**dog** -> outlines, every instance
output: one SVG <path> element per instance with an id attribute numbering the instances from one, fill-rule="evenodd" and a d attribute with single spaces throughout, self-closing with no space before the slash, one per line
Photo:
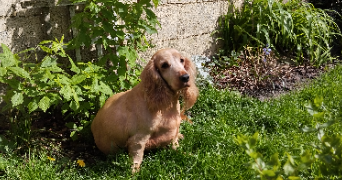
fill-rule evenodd
<path id="1" fill-rule="evenodd" d="M 184 136 L 179 133 L 179 129 L 182 117 L 184 117 L 183 112 L 191 108 L 195 103 L 199 94 L 198 89 L 195 84 L 196 69 L 193 63 L 187 58 L 181 55 L 177 50 L 168 48 L 162 49 L 156 52 L 141 73 L 141 82 L 130 90 L 113 95 L 109 98 L 98 112 L 92 123 L 91 128 L 96 145 L 100 151 L 106 154 L 114 154 L 123 149 L 128 150 L 129 157 L 133 160 L 132 169 L 133 173 L 138 172 L 143 159 L 144 151 L 161 147 L 165 147 L 171 144 L 174 150 L 179 146 L 178 140 Z M 182 108 L 180 108 L 179 97 L 182 97 L 184 101 Z"/>

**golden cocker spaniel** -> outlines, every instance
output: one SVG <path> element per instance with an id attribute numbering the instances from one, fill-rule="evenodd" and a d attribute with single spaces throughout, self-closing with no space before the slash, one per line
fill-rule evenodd
<path id="1" fill-rule="evenodd" d="M 104 154 L 111 154 L 116 153 L 121 149 L 128 149 L 128 152 L 133 161 L 132 170 L 134 172 L 138 171 L 143 158 L 144 150 L 147 150 L 160 147 L 164 147 L 172 143 L 172 149 L 178 148 L 178 139 L 182 137 L 179 130 L 183 112 L 193 106 L 197 99 L 198 95 L 198 89 L 195 84 L 196 69 L 193 63 L 187 58 L 183 56 L 175 49 L 163 49 L 156 52 L 141 73 L 141 82 L 132 89 L 127 91 L 116 94 L 109 98 L 97 114 L 92 123 L 91 128 L 97 146 Z M 184 100 L 184 104 L 181 111 L 179 100 L 180 95 Z"/>

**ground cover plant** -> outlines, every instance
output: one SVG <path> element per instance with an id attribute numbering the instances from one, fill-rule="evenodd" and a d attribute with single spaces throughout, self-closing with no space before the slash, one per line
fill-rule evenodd
<path id="1" fill-rule="evenodd" d="M 283 166 L 287 160 L 286 154 L 290 155 L 295 159 L 303 155 L 304 150 L 313 149 L 312 143 L 318 143 L 317 133 L 302 132 L 304 127 L 313 127 L 317 124 L 321 124 L 329 120 L 339 120 L 341 114 L 342 67 L 338 66 L 301 91 L 291 93 L 280 98 L 263 102 L 256 99 L 241 96 L 237 93 L 223 90 L 218 90 L 212 87 L 203 88 L 199 100 L 190 112 L 194 124 L 182 123 L 181 130 L 185 138 L 180 144 L 180 148 L 176 151 L 169 149 L 163 149 L 146 154 L 140 172 L 133 176 L 131 174 L 128 156 L 124 153 L 104 159 L 99 158 L 92 161 L 83 158 L 84 165 L 69 157 L 59 157 L 47 150 L 43 153 L 31 151 L 24 158 L 9 154 L 1 156 L 1 165 L 2 178 L 9 179 L 14 178 L 23 179 L 27 178 L 34 179 L 46 178 L 53 179 L 73 179 L 77 178 L 92 179 L 106 179 L 110 178 L 121 179 L 253 179 L 257 176 L 249 166 L 250 158 L 236 142 L 237 135 L 252 135 L 258 131 L 260 140 L 255 147 L 265 160 L 269 159 L 273 154 L 278 153 L 279 161 Z M 317 97 L 323 97 L 323 103 L 329 114 L 325 119 L 314 118 L 307 110 L 307 104 Z M 307 179 L 318 176 L 318 166 L 313 165 L 311 169 L 302 172 L 300 171 L 296 174 L 303 179 Z M 340 125 L 335 125 L 327 131 L 327 134 L 340 133 Z M 290 176 L 283 175 L 285 179 Z"/>
<path id="2" fill-rule="evenodd" d="M 7 126 L 11 126 L 11 133 L 0 137 L 0 179 L 7 179 L 261 179 L 307 179 L 327 177 L 340 179 L 340 133 L 342 85 L 342 68 L 340 64 L 331 70 L 324 69 L 325 74 L 299 91 L 291 92 L 279 98 L 263 101 L 242 95 L 238 92 L 218 89 L 211 86 L 202 86 L 199 100 L 188 113 L 194 123 L 183 122 L 180 130 L 186 138 L 180 142 L 180 148 L 176 151 L 169 149 L 161 149 L 147 153 L 139 173 L 132 175 L 130 161 L 126 152 L 114 156 L 104 157 L 100 155 L 89 136 L 85 136 L 92 116 L 110 94 L 130 88 L 138 81 L 139 67 L 125 68 L 134 65 L 133 61 L 136 57 L 136 49 L 144 49 L 147 44 L 144 39 L 143 32 L 155 32 L 153 26 L 157 24 L 154 14 L 148 10 L 152 7 L 149 1 L 140 1 L 141 4 L 128 5 L 117 3 L 111 8 L 113 1 L 103 0 L 104 7 L 90 1 L 76 0 L 88 3 L 82 16 L 75 16 L 75 27 L 80 29 L 78 38 L 71 42 L 70 47 L 88 45 L 94 39 L 109 52 L 93 62 L 82 62 L 71 59 L 63 48 L 70 44 L 63 42 L 63 38 L 50 41 L 45 41 L 37 46 L 47 54 L 43 60 L 33 63 L 22 61 L 23 54 L 13 54 L 6 46 L 2 45 L 3 53 L 1 54 L 0 81 L 9 85 L 9 90 L 4 99 L 8 103 L 7 110 L 9 114 L 1 114 L 1 132 L 5 132 Z M 248 62 L 254 71 L 252 75 L 256 84 L 272 75 L 270 67 L 278 67 L 275 63 L 277 57 L 272 55 L 275 46 L 265 44 L 262 46 L 245 48 Z M 233 52 L 229 57 L 220 56 L 215 63 L 223 68 L 212 69 L 219 71 L 229 66 L 234 65 L 242 59 L 239 54 Z M 129 8 L 136 14 L 136 18 L 125 21 L 129 26 L 125 27 L 117 23 L 119 17 L 130 16 L 122 9 Z M 96 36 L 116 25 L 120 32 L 110 31 L 108 36 Z M 42 114 L 48 125 L 43 124 L 41 128 L 37 128 L 36 123 Z M 149 21 L 145 22 L 138 18 L 145 10 Z M 62 126 L 64 130 L 54 131 L 54 126 Z M 78 134 L 84 137 L 72 142 L 69 137 L 76 139 Z M 67 151 L 76 148 L 82 149 L 76 153 Z M 68 61 L 67 65 L 59 63 L 61 59 Z M 117 17 L 109 13 L 113 10 L 117 11 Z M 132 27 L 133 31 L 126 31 L 128 27 Z M 65 144 L 69 144 L 72 148 L 65 148 Z M 65 132 L 70 140 L 65 140 Z M 105 18 L 106 14 L 114 21 Z M 84 17 L 87 23 L 81 23 Z M 64 131 L 66 122 L 68 126 Z M 31 131 L 33 125 L 36 129 Z"/>

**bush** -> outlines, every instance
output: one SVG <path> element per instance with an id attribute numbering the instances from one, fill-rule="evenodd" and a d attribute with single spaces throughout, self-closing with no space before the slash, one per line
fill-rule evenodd
<path id="1" fill-rule="evenodd" d="M 318 8 L 326 10 L 329 15 L 334 18 L 334 20 L 341 30 L 342 26 L 342 16 L 341 18 L 342 10 L 342 1 L 332 0 L 309 0 L 308 2 L 312 3 L 316 8 Z M 334 46 L 332 52 L 333 53 L 334 53 L 337 55 L 341 55 L 342 44 L 342 40 L 341 38 L 337 38 L 336 37 Z"/>
<path id="2" fill-rule="evenodd" d="M 95 4 L 94 0 L 73 0 L 74 3 L 84 2 L 85 6 L 84 11 L 74 16 L 72 25 L 77 32 L 77 36 L 70 42 L 64 43 L 64 38 L 44 41 L 35 47 L 13 55 L 8 47 L 2 44 L 3 53 L 0 54 L 0 82 L 8 86 L 3 99 L 7 104 L 3 109 L 7 114 L 1 123 L 10 123 L 11 129 L 8 134 L 10 141 L 0 137 L 0 151 L 6 147 L 12 147 L 29 143 L 32 135 L 31 128 L 32 121 L 39 118 L 43 114 L 48 113 L 53 115 L 62 113 L 64 118 L 71 120 L 66 124 L 71 130 L 70 137 L 75 141 L 80 134 L 90 135 L 89 125 L 95 114 L 109 96 L 115 93 L 129 89 L 138 83 L 141 67 L 136 61 L 138 57 L 138 51 L 142 51 L 151 45 L 145 39 L 145 33 L 156 33 L 155 27 L 158 23 L 155 15 L 151 9 L 153 6 L 150 0 L 143 0 L 136 3 L 123 3 L 116 0 L 97 0 Z M 101 45 L 106 51 L 91 63 L 82 61 L 74 62 L 70 56 L 65 52 L 66 47 L 79 48 L 85 46 L 89 47 L 94 44 Z M 42 59 L 38 59 L 33 63 L 27 61 L 26 57 L 41 50 L 47 55 Z M 158 6 L 158 1 L 153 0 L 154 4 Z M 69 63 L 60 63 L 66 59 Z"/>
<path id="3" fill-rule="evenodd" d="M 265 47 L 267 44 L 278 52 L 284 54 L 297 56 L 293 61 L 298 64 L 305 63 L 304 58 L 309 58 L 310 63 L 316 65 L 320 65 L 324 63 L 328 60 L 332 60 L 330 53 L 332 40 L 337 36 L 341 36 L 340 30 L 332 18 L 323 10 L 315 8 L 312 4 L 307 3 L 300 0 L 291 0 L 284 4 L 280 1 L 274 0 L 245 0 L 240 10 L 232 6 L 229 7 L 228 14 L 222 17 L 220 21 L 220 28 L 219 32 L 224 43 L 225 55 L 229 55 L 231 51 L 239 52 L 248 47 Z"/>
<path id="4" fill-rule="evenodd" d="M 235 142 L 242 147 L 251 158 L 250 167 L 255 171 L 257 176 L 261 179 L 299 179 L 306 177 L 321 179 L 321 178 L 328 179 L 338 179 L 342 177 L 342 169 L 341 171 L 342 159 L 341 153 L 342 151 L 342 137 L 339 129 L 337 133 L 330 133 L 332 131 L 324 130 L 333 125 L 337 124 L 337 126 L 342 122 L 340 119 L 326 120 L 325 117 L 330 117 L 330 113 L 326 108 L 323 102 L 323 97 L 316 97 L 313 102 L 307 104 L 307 109 L 313 118 L 313 122 L 322 121 L 327 121 L 324 123 L 317 123 L 315 127 L 307 127 L 303 128 L 303 132 L 308 133 L 317 133 L 318 141 L 316 142 L 300 142 L 304 147 L 304 144 L 312 144 L 311 149 L 302 150 L 300 155 L 293 155 L 289 152 L 285 152 L 284 157 L 279 158 L 279 153 L 276 153 L 271 156 L 269 161 L 266 161 L 256 149 L 258 144 L 259 134 L 257 133 L 250 137 L 242 135 L 238 135 L 235 139 Z M 339 113 L 342 113 L 342 109 L 338 109 Z"/>

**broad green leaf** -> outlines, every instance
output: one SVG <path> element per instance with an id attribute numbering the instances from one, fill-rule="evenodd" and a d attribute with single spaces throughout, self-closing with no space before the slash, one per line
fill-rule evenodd
<path id="1" fill-rule="evenodd" d="M 258 153 L 251 149 L 247 149 L 249 150 L 246 150 L 246 152 L 251 158 L 256 159 L 259 157 L 259 153 Z"/>
<path id="2" fill-rule="evenodd" d="M 264 170 L 261 172 L 261 175 L 268 177 L 272 177 L 276 176 L 276 173 L 272 170 L 266 170 L 268 169 Z"/>
<path id="3" fill-rule="evenodd" d="M 98 79 L 96 78 L 94 78 L 92 83 L 92 87 L 91 90 L 96 93 L 97 93 L 101 90 L 100 89 L 98 82 Z"/>
<path id="4" fill-rule="evenodd" d="M 322 96 L 318 96 L 320 97 L 316 97 L 314 100 L 314 103 L 316 107 L 321 107 L 323 102 L 323 97 Z"/>
<path id="5" fill-rule="evenodd" d="M 257 143 L 259 134 L 257 131 L 253 136 L 249 138 L 249 144 L 251 147 L 255 147 Z"/>
<path id="6" fill-rule="evenodd" d="M 234 142 L 239 145 L 241 145 L 245 144 L 248 140 L 248 138 L 244 135 L 237 135 L 237 137 L 234 137 Z"/>
<path id="7" fill-rule="evenodd" d="M 2 67 L 10 67 L 16 65 L 16 60 L 13 53 L 11 51 L 5 44 L 1 44 L 1 46 L 3 51 L 4 52 L 0 54 L 0 60 Z"/>
<path id="8" fill-rule="evenodd" d="M 121 46 L 117 48 L 117 52 L 119 53 L 119 56 L 125 56 L 126 58 L 128 51 L 128 47 L 126 46 Z"/>
<path id="9" fill-rule="evenodd" d="M 20 77 L 29 79 L 30 77 L 29 73 L 27 72 L 23 69 L 19 67 L 8 67 L 8 69 L 12 71 L 12 72 L 18 76 L 20 76 Z"/>
<path id="10" fill-rule="evenodd" d="M 87 75 L 83 74 L 78 74 L 74 75 L 71 79 L 71 83 L 74 85 L 78 84 L 84 81 L 87 77 Z"/>
<path id="11" fill-rule="evenodd" d="M 155 7 L 156 8 L 158 6 L 159 2 L 159 0 L 152 0 Z"/>
<path id="12" fill-rule="evenodd" d="M 51 67 L 45 69 L 48 70 L 52 72 L 64 72 L 64 70 L 62 68 L 55 66 Z"/>
<path id="13" fill-rule="evenodd" d="M 310 151 L 306 151 L 301 155 L 300 160 L 301 158 L 301 163 L 305 164 L 306 166 L 310 166 L 313 161 L 313 159 Z"/>
<path id="14" fill-rule="evenodd" d="M 108 95 L 112 95 L 113 93 L 112 89 L 106 84 L 101 81 L 100 81 L 99 85 L 100 83 L 100 89 L 99 87 L 100 92 L 101 92 Z"/>
<path id="15" fill-rule="evenodd" d="M 64 98 L 68 101 L 70 101 L 72 96 L 72 92 L 71 87 L 66 85 L 67 86 L 63 86 L 60 90 L 59 93 L 60 91 L 60 93 L 63 97 Z"/>
<path id="16" fill-rule="evenodd" d="M 38 104 L 37 101 L 38 103 L 37 99 L 33 99 L 28 105 L 28 107 L 29 113 L 30 113 L 34 111 L 38 108 Z"/>
<path id="17" fill-rule="evenodd" d="M 277 171 L 275 170 L 279 170 L 277 169 L 279 168 L 281 164 L 278 157 L 278 153 L 276 153 L 272 155 L 270 161 L 271 162 L 269 162 L 273 169 L 273 170 Z"/>
<path id="18" fill-rule="evenodd" d="M 72 131 L 70 135 L 70 136 L 72 139 L 74 141 L 78 139 L 78 135 L 76 131 Z"/>
<path id="19" fill-rule="evenodd" d="M 69 129 L 77 129 L 77 127 L 76 123 L 72 122 L 69 122 L 65 124 Z"/>
<path id="20" fill-rule="evenodd" d="M 136 63 L 137 58 L 138 56 L 137 52 L 133 49 L 129 48 L 127 53 L 126 57 L 128 60 L 130 66 L 133 67 Z"/>
<path id="21" fill-rule="evenodd" d="M 302 131 L 305 132 L 312 132 L 316 130 L 315 128 L 311 128 L 306 126 L 303 128 L 302 127 Z"/>
<path id="22" fill-rule="evenodd" d="M 41 67 L 43 67 L 56 66 L 57 64 L 57 59 L 55 58 L 50 57 L 52 56 L 45 56 L 43 60 L 42 61 Z"/>
<path id="23" fill-rule="evenodd" d="M 79 107 L 79 103 L 75 101 L 71 101 L 69 106 L 73 111 L 77 111 Z"/>
<path id="24" fill-rule="evenodd" d="M 283 167 L 284 171 L 284 172 L 286 175 L 290 175 L 294 173 L 295 169 L 294 169 L 289 161 L 287 161 Z"/>
<path id="25" fill-rule="evenodd" d="M 278 180 L 282 180 L 284 179 L 280 176 L 279 176 L 275 179 Z"/>
<path id="26" fill-rule="evenodd" d="M 265 169 L 266 167 L 266 163 L 260 158 L 258 158 L 254 161 L 257 163 L 258 167 L 258 168 Z"/>
<path id="27" fill-rule="evenodd" d="M 5 75 L 7 71 L 6 68 L 2 67 L 0 67 L 0 76 L 4 76 Z"/>
<path id="28" fill-rule="evenodd" d="M 71 80 L 63 74 L 57 74 L 57 76 L 54 80 L 59 83 L 62 84 L 66 85 L 70 85 Z"/>
<path id="29" fill-rule="evenodd" d="M 323 118 L 325 113 L 323 112 L 316 112 L 318 113 L 314 113 L 313 116 L 314 117 L 318 119 L 319 119 Z"/>
<path id="30" fill-rule="evenodd" d="M 14 94 L 11 98 L 12 107 L 18 106 L 19 105 L 23 103 L 24 102 L 24 98 L 22 93 L 14 92 Z"/>
<path id="31" fill-rule="evenodd" d="M 46 96 L 44 96 L 39 102 L 38 104 L 39 108 L 43 110 L 45 113 L 46 111 L 50 106 L 50 98 Z"/>
<path id="32" fill-rule="evenodd" d="M 301 178 L 297 176 L 289 176 L 289 178 L 288 176 L 289 180 L 300 180 Z"/>
<path id="33" fill-rule="evenodd" d="M 75 90 L 76 89 L 71 88 L 73 89 L 71 89 L 72 93 L 74 99 L 77 104 L 77 109 L 79 106 L 79 98 Z"/>
<path id="34" fill-rule="evenodd" d="M 145 29 L 148 34 L 154 34 L 158 32 L 156 28 L 152 26 L 143 24 L 142 25 Z"/>
<path id="35" fill-rule="evenodd" d="M 42 74 L 39 74 L 43 76 L 39 79 L 41 82 L 46 82 L 49 78 L 50 80 L 55 78 L 55 75 L 50 72 L 49 70 L 45 70 Z M 34 77 L 32 79 L 36 78 L 38 77 Z"/>
<path id="36" fill-rule="evenodd" d="M 107 98 L 105 94 L 101 94 L 99 98 L 99 107 L 102 107 L 104 104 Z"/>
<path id="37" fill-rule="evenodd" d="M 79 72 L 80 74 L 80 69 L 76 66 L 72 59 L 68 56 L 69 62 L 70 62 L 72 67 L 71 68 L 70 70 L 78 74 Z"/>
<path id="38" fill-rule="evenodd" d="M 314 106 L 313 108 L 311 103 L 305 103 L 304 105 L 306 108 L 309 114 L 313 116 L 316 112 L 315 113 Z"/>
<path id="39" fill-rule="evenodd" d="M 6 79 L 6 82 L 11 88 L 19 90 L 22 90 L 22 85 L 21 87 L 22 83 L 21 82 L 15 79 Z"/>

